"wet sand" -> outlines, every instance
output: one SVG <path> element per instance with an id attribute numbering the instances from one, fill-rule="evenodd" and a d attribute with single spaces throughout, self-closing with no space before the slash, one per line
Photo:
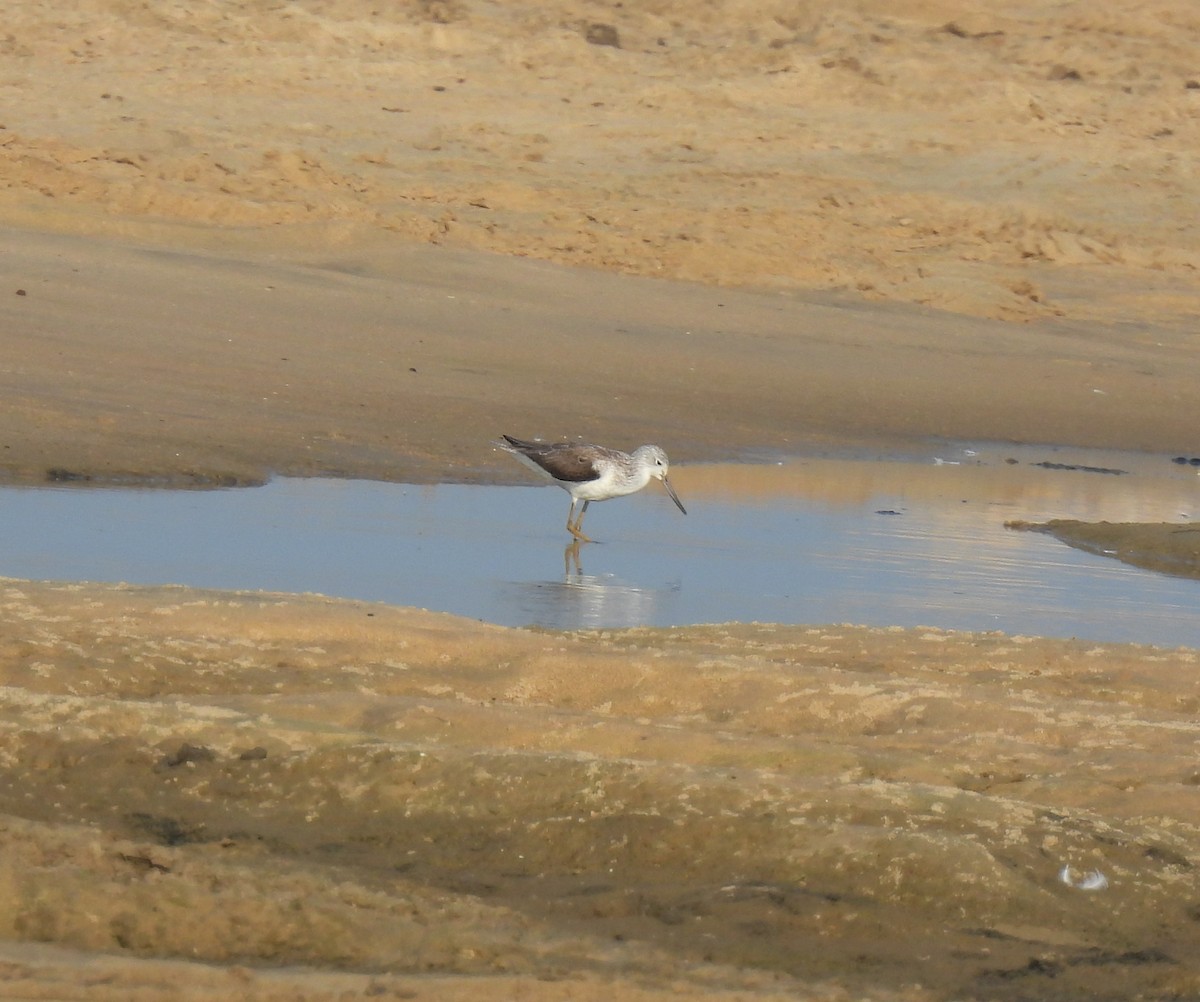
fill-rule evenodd
<path id="1" fill-rule="evenodd" d="M 625 448 L 656 439 L 677 462 L 836 451 L 892 452 L 927 447 L 931 439 L 1043 443 L 1163 452 L 1198 452 L 1189 407 L 1200 372 L 1190 329 L 1123 330 L 1120 324 L 1056 321 L 1023 324 L 935 312 L 905 305 L 870 306 L 844 295 L 716 289 L 689 283 L 642 279 L 422 246 L 348 252 L 338 261 L 294 263 L 283 256 L 221 257 L 92 239 L 9 231 L 0 253 L 10 283 L 26 294 L 0 297 L 4 323 L 23 334 L 6 346 L 8 374 L 0 468 L 20 482 L 70 478 L 168 484 L 260 482 L 272 474 L 353 476 L 395 480 L 514 479 L 514 463 L 491 444 L 501 431 L 550 439 L 583 434 Z"/>
<path id="2" fill-rule="evenodd" d="M 608 7 L 431 0 L 387 10 L 346 0 L 275 7 L 89 2 L 21 5 L 5 23 L 0 197 L 0 472 L 9 482 L 212 486 L 318 474 L 418 481 L 511 479 L 520 473 L 488 444 L 499 433 L 660 442 L 677 462 L 797 454 L 897 454 L 944 439 L 1057 444 L 1194 456 L 1198 238 L 1196 12 L 1180 2 L 1132 12 L 1114 0 L 1080 8 L 867 2 L 836 9 L 758 2 Z M 754 625 L 562 635 L 508 630 L 421 612 L 297 597 L 6 581 L 0 606 L 3 994 L 35 998 L 823 998 L 1175 998 L 1200 994 L 1195 653 L 994 635 Z M 1101 871 L 1108 886 L 1087 891 L 1058 877 Z"/>
<path id="3" fill-rule="evenodd" d="M 1110 556 L 1132 565 L 1157 572 L 1192 578 L 1200 578 L 1200 527 L 1192 523 L 1090 523 L 1072 519 L 1055 519 L 1045 523 L 1013 523 L 1012 528 L 1047 533 L 1071 546 L 1101 555 Z"/>
<path id="4" fill-rule="evenodd" d="M 477 990 L 540 998 L 592 998 L 605 989 L 633 997 L 1109 998 L 1189 996 L 1197 986 L 1195 691 L 1196 652 L 929 631 L 749 625 L 558 634 L 505 629 L 434 613 L 294 596 L 8 582 L 2 592 L 4 691 L 4 925 L 10 937 L 134 957 L 178 957 L 235 969 L 213 980 L 212 994 L 251 998 L 283 977 L 260 964 L 360 973 L 355 990 L 442 998 L 441 977 L 474 976 Z M 173 969 L 130 962 L 116 982 L 165 986 Z M 1107 889 L 1084 891 L 1060 881 L 1061 868 L 1104 873 Z M 322 979 L 292 976 L 297 997 L 325 998 Z M 52 978 L 71 960 L 36 953 Z"/>

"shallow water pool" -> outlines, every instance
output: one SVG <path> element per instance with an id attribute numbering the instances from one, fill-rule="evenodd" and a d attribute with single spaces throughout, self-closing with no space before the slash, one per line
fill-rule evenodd
<path id="1" fill-rule="evenodd" d="M 803 460 L 771 465 L 697 466 L 674 469 L 671 477 L 690 513 L 681 516 L 656 482 L 642 494 L 590 507 L 585 528 L 598 542 L 570 548 L 563 528 L 570 499 L 555 487 L 424 486 L 338 480 L 278 480 L 260 488 L 201 491 L 67 488 L 0 488 L 0 575 L 35 579 L 113 581 L 237 589 L 307 592 L 424 607 L 508 625 L 563 628 L 677 625 L 735 620 L 937 627 L 1200 647 L 1200 582 L 1158 575 L 1068 547 L 1047 536 L 1005 529 L 1007 520 L 1172 521 L 1189 519 L 1200 485 L 1194 471 L 1162 458 L 1047 452 L 1042 462 L 1093 469 L 1046 468 L 1027 450 L 1018 456 L 961 449 L 923 462 Z"/>

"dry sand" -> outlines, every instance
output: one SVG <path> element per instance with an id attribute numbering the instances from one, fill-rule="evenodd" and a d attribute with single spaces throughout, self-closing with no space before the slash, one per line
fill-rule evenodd
<path id="1" fill-rule="evenodd" d="M 15 4 L 0 30 L 0 470 L 10 482 L 256 483 L 276 473 L 434 481 L 514 476 L 488 444 L 497 433 L 661 442 L 677 461 L 839 450 L 904 451 L 932 438 L 1057 443 L 1195 456 L 1200 190 L 1200 14 L 1190 2 L 996 5 L 925 0 L 824 5 L 753 0 L 644 3 L 306 0 L 277 4 L 84 2 Z M 1196 653 L 987 635 L 748 625 L 587 635 L 540 634 L 349 602 L 5 581 L 0 606 L 0 901 L 0 996 L 48 999 L 630 998 L 1184 998 L 1200 996 Z M 1105 874 L 1106 888 L 1086 891 L 1058 879 L 1062 866 Z"/>

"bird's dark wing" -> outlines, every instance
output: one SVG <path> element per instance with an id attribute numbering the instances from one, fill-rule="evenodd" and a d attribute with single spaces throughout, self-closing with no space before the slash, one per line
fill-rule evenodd
<path id="1" fill-rule="evenodd" d="M 520 454 L 543 470 L 557 481 L 579 483 L 597 480 L 601 474 L 593 462 L 603 454 L 600 447 L 567 443 L 543 443 L 524 441 L 504 434 L 504 439 Z"/>

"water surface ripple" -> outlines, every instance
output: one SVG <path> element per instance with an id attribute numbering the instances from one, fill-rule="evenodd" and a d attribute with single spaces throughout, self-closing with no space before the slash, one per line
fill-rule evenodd
<path id="1" fill-rule="evenodd" d="M 1193 470 L 1173 468 L 1164 459 L 1120 476 L 1034 466 L 1032 461 L 964 453 L 938 463 L 807 460 L 777 465 L 681 467 L 671 473 L 690 515 L 683 517 L 655 484 L 638 496 L 591 506 L 587 530 L 600 542 L 573 550 L 563 529 L 569 498 L 555 487 L 414 486 L 344 480 L 277 480 L 264 487 L 209 491 L 11 487 L 0 489 L 0 574 L 18 578 L 107 581 L 315 593 L 431 608 L 507 625 L 570 628 L 747 621 L 937 627 L 1200 647 L 1200 582 L 1162 576 L 1068 547 L 1047 536 L 1005 529 L 1006 520 L 1179 521 L 1186 519 L 1199 486 Z"/>

